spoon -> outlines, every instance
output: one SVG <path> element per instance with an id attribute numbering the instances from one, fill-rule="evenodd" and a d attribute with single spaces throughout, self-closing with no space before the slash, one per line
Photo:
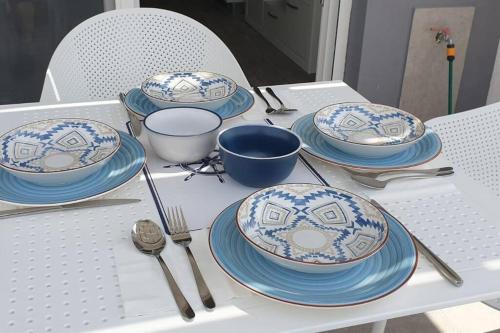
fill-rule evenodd
<path id="1" fill-rule="evenodd" d="M 155 256 L 159 262 L 161 266 L 180 312 L 186 318 L 191 319 L 195 317 L 195 313 L 179 288 L 166 264 L 160 254 L 166 245 L 166 239 L 161 229 L 157 224 L 150 220 L 139 220 L 133 225 L 131 233 L 133 241 L 138 250 L 145 254 Z"/>

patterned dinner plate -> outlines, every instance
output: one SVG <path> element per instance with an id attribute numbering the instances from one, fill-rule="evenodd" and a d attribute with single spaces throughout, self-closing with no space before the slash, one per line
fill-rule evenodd
<path id="1" fill-rule="evenodd" d="M 114 190 L 128 182 L 138 174 L 142 169 L 145 163 L 145 151 L 142 145 L 134 138 L 123 132 L 119 132 L 121 139 L 121 146 L 109 161 L 97 172 L 75 183 L 58 186 L 43 186 L 28 182 L 21 179 L 0 168 L 0 201 L 18 205 L 41 206 L 48 206 L 66 204 L 87 200 L 103 195 Z"/>
<path id="2" fill-rule="evenodd" d="M 237 212 L 237 228 L 252 246 L 265 257 L 285 267 L 311 273 L 331 272 L 346 269 L 362 262 L 381 249 L 387 239 L 388 227 L 386 219 L 378 209 L 364 199 L 344 190 L 315 184 L 282 184 L 257 191 L 244 200 Z"/>
<path id="3" fill-rule="evenodd" d="M 221 106 L 216 108 L 206 107 L 206 108 L 216 113 L 224 119 L 235 117 L 249 110 L 254 103 L 254 99 L 252 95 L 249 91 L 242 87 L 238 86 L 235 94 L 230 98 L 228 102 Z M 153 112 L 161 109 L 161 108 L 152 103 L 139 88 L 132 89 L 126 94 L 125 101 L 126 106 L 133 112 L 142 118 Z"/>
<path id="4" fill-rule="evenodd" d="M 325 273 L 303 273 L 280 266 L 264 258 L 247 242 L 237 229 L 235 218 L 241 200 L 227 207 L 215 220 L 211 227 L 209 237 L 209 243 L 212 254 L 218 264 L 227 275 L 241 285 L 261 295 L 290 304 L 318 307 L 333 307 L 346 306 L 364 303 L 378 299 L 393 292 L 405 284 L 412 275 L 417 265 L 417 252 L 412 239 L 405 228 L 389 216 L 385 215 L 389 225 L 389 234 L 388 241 L 381 250 L 360 264 L 339 272 Z"/>
<path id="5" fill-rule="evenodd" d="M 336 148 L 327 143 L 322 136 L 314 126 L 313 121 L 314 114 L 308 114 L 296 120 L 292 127 L 292 131 L 301 137 L 304 151 L 322 160 L 342 166 L 353 168 L 377 170 L 396 169 L 407 168 L 423 164 L 433 159 L 438 156 L 442 148 L 442 144 L 437 134 L 433 132 L 430 128 L 427 128 L 424 135 L 419 140 L 402 152 L 390 156 L 377 158 L 366 158 L 350 154 Z"/>

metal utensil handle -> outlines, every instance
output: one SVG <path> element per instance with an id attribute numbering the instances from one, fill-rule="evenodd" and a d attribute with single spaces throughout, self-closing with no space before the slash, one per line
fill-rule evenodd
<path id="1" fill-rule="evenodd" d="M 427 178 L 436 176 L 442 176 L 453 175 L 454 173 L 454 171 L 447 171 L 443 172 L 425 173 L 420 174 L 410 175 L 405 175 L 389 178 L 385 180 L 383 180 L 383 182 L 387 182 L 400 179 L 415 178 Z"/>
<path id="2" fill-rule="evenodd" d="M 457 287 L 463 286 L 463 279 L 450 267 L 435 254 L 429 249 L 416 237 L 412 235 L 415 242 L 418 250 L 434 265 L 439 273 L 450 282 Z"/>
<path id="3" fill-rule="evenodd" d="M 267 99 L 264 96 L 258 87 L 254 87 L 253 89 L 258 96 L 262 99 L 263 99 L 266 104 L 270 109 L 271 107 L 271 106 Z"/>
<path id="4" fill-rule="evenodd" d="M 173 295 L 175 301 L 182 315 L 189 319 L 195 318 L 195 314 L 193 310 L 175 281 L 170 271 L 160 255 L 155 255 L 159 262 L 163 271 Z"/>
<path id="5" fill-rule="evenodd" d="M 274 98 L 278 101 L 283 108 L 284 108 L 284 105 L 280 98 L 276 95 L 272 89 L 273 88 L 267 87 L 265 90 Z"/>
<path id="6" fill-rule="evenodd" d="M 389 175 L 394 174 L 433 174 L 439 172 L 453 171 L 453 167 L 441 167 L 443 168 L 423 169 L 414 169 L 416 170 L 405 169 L 391 170 L 379 172 L 363 172 L 346 168 L 344 169 L 349 173 L 363 176 L 376 178 L 376 177 Z"/>
<path id="7" fill-rule="evenodd" d="M 64 206 L 52 206 L 48 207 L 35 207 L 23 208 L 8 210 L 1 212 L 0 213 L 0 219 L 11 217 L 35 214 L 45 212 L 51 212 L 55 211 L 64 210 Z"/>
<path id="8" fill-rule="evenodd" d="M 203 278 L 195 259 L 188 245 L 185 249 L 189 259 L 195 279 L 199 294 L 203 303 L 206 308 L 212 309 L 216 307 L 215 302 Z"/>

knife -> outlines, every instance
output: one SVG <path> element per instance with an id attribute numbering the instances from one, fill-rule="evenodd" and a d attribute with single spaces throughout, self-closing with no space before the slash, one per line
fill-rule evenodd
<path id="1" fill-rule="evenodd" d="M 52 212 L 64 211 L 68 210 L 101 207 L 111 206 L 116 205 L 121 205 L 135 203 L 142 201 L 139 199 L 95 199 L 97 200 L 92 200 L 69 204 L 54 206 L 31 207 L 25 208 L 13 209 L 0 211 L 0 220 L 5 218 L 23 216 L 41 213 Z"/>
<path id="2" fill-rule="evenodd" d="M 416 245 L 417 250 L 427 258 L 434 266 L 440 274 L 452 284 L 457 287 L 462 286 L 463 280 L 456 272 L 443 261 L 424 244 L 414 235 L 408 231 L 414 240 Z M 370 201 L 375 207 L 384 212 L 393 218 L 393 219 L 402 224 L 398 219 L 397 219 L 376 201 L 372 199 Z"/>

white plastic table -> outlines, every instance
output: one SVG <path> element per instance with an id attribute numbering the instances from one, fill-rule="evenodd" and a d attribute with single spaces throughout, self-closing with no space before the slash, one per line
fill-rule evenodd
<path id="1" fill-rule="evenodd" d="M 114 198 L 125 197 L 143 199 L 139 204 L 37 215 L 0 220 L 0 255 L 2 266 L 0 277 L 0 332 L 72 332 L 91 331 L 103 333 L 114 332 L 240 332 L 314 332 L 374 322 L 374 331 L 383 331 L 385 320 L 393 318 L 461 304 L 500 297 L 500 221 L 496 206 L 500 203 L 498 198 L 457 170 L 457 175 L 453 176 L 453 186 L 440 187 L 438 191 L 430 192 L 423 186 L 410 191 L 395 186 L 378 193 L 385 206 L 458 272 L 464 278 L 464 286 L 457 288 L 446 282 L 424 258 L 420 257 L 416 272 L 406 285 L 387 297 L 363 305 L 332 309 L 314 309 L 288 305 L 253 295 L 243 301 L 238 300 L 209 312 L 200 312 L 194 321 L 186 322 L 176 313 L 128 318 L 124 314 L 113 244 L 130 236 L 130 223 L 144 216 L 158 217 L 158 211 L 147 183 L 142 175 L 106 197 Z M 117 101 L 82 103 L 0 108 L 0 132 L 30 121 L 67 116 L 87 117 L 102 121 L 124 130 L 128 117 Z M 346 101 L 364 101 L 363 97 L 341 82 L 322 82 L 274 87 L 287 105 L 299 108 L 297 115 L 270 117 L 274 123 L 288 127 L 299 116 L 331 103 Z M 307 159 L 330 184 L 356 191 L 363 191 L 369 195 L 373 193 L 349 181 L 342 170 L 311 158 Z M 238 122 L 262 120 L 265 116 L 263 102 L 257 98 L 251 110 L 239 119 L 229 121 L 228 125 Z M 432 163 L 447 165 L 446 161 L 441 158 Z M 0 209 L 10 209 L 10 205 L 0 203 Z"/>

